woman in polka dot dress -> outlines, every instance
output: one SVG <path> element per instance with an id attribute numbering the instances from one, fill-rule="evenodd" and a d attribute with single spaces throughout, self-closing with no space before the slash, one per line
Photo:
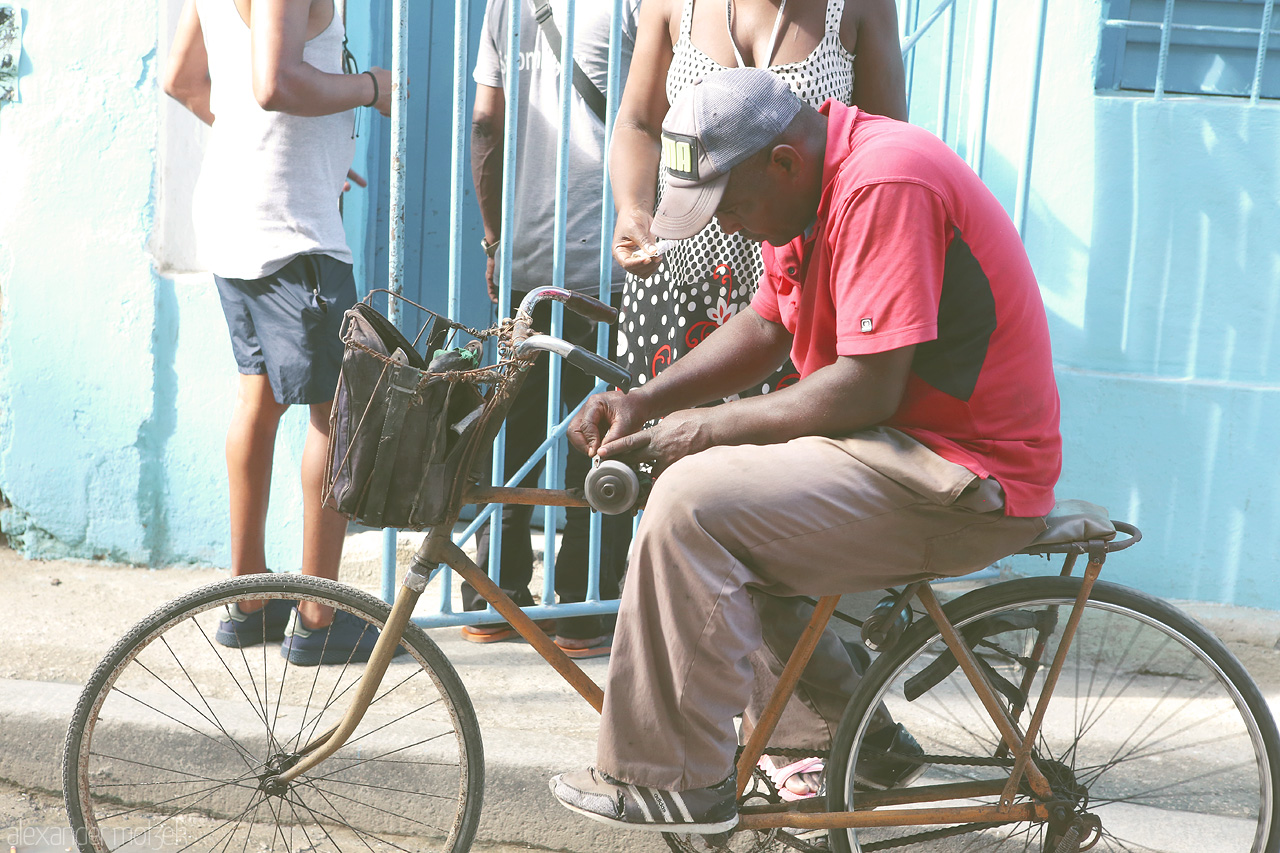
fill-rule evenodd
<path id="1" fill-rule="evenodd" d="M 750 303 L 763 269 L 759 245 L 740 236 L 725 234 L 714 220 L 699 234 L 678 244 L 658 259 L 637 251 L 652 244 L 651 217 L 661 190 L 658 184 L 661 126 L 671 100 L 705 74 L 724 67 L 763 66 L 783 77 L 798 95 L 815 108 L 832 97 L 872 112 L 906 120 L 905 89 L 894 0 L 751 0 L 644 0 L 635 48 L 612 142 L 610 172 L 618 213 L 613 252 L 627 273 L 618 357 L 640 384 L 655 375 Z M 758 390 L 761 394 L 799 379 L 789 361 Z"/>

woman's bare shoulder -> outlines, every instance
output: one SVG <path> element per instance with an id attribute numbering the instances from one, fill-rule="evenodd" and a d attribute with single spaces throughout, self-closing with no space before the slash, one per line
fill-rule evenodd
<path id="1" fill-rule="evenodd" d="M 882 36 L 897 35 L 897 8 L 895 0 L 844 0 L 844 7 L 841 20 L 841 41 L 851 53 L 855 53 L 860 34 L 865 30 Z"/>

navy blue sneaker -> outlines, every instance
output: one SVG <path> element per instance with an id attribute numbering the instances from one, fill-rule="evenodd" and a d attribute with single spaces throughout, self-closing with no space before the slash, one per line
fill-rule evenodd
<path id="1" fill-rule="evenodd" d="M 227 618 L 220 621 L 215 634 L 215 641 L 227 647 L 240 648 L 282 640 L 291 614 L 296 602 L 291 600 L 273 599 L 267 601 L 264 607 L 252 613 L 244 613 L 236 602 L 225 607 Z"/>
<path id="2" fill-rule="evenodd" d="M 289 621 L 281 647 L 281 655 L 296 666 L 309 666 L 365 662 L 371 655 L 380 633 L 376 627 L 346 611 L 335 609 L 333 622 L 325 629 L 306 629 L 295 608 Z M 396 656 L 407 653 L 407 649 L 401 644 L 395 651 Z"/>

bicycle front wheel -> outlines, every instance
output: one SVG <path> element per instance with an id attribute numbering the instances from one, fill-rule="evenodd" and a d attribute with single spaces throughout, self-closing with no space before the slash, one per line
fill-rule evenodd
<path id="1" fill-rule="evenodd" d="M 1036 821 L 847 829 L 831 833 L 835 850 L 867 852 L 888 849 L 943 851 L 1029 850 L 1083 849 L 1175 853 L 1275 853 L 1280 842 L 1277 828 L 1280 739 L 1265 700 L 1236 658 L 1210 633 L 1169 604 L 1127 588 L 1100 582 L 1094 586 L 1036 741 L 1034 759 L 1053 787 L 1056 800 L 1084 819 L 1076 824 L 1078 837 L 1067 838 L 1065 826 Z M 832 803 L 855 809 L 862 801 L 879 809 L 995 805 L 1013 764 L 994 724 L 931 621 L 917 624 L 869 669 L 836 734 L 828 776 Z M 945 608 L 1002 694 L 1000 701 L 1026 731 L 1082 582 L 1077 578 L 1034 578 L 1004 583 L 963 596 Z M 887 766 L 881 736 L 865 744 L 871 711 L 881 700 L 918 743 L 924 755 L 914 760 L 903 758 L 909 747 L 887 760 L 910 784 L 880 795 L 867 788 L 871 768 Z M 1035 802 L 1025 781 L 1016 795 L 1015 805 Z M 927 786 L 966 785 L 927 792 Z"/>
<path id="2" fill-rule="evenodd" d="M 295 763 L 303 747 L 341 721 L 366 666 L 360 662 L 301 667 L 282 658 L 279 641 L 232 649 L 216 641 L 218 624 L 233 601 L 317 602 L 348 613 L 372 631 L 384 625 L 390 608 L 371 596 L 332 581 L 294 575 L 255 575 L 224 581 L 196 590 L 152 613 L 120 640 L 97 668 L 81 696 L 68 733 L 64 759 L 64 788 L 71 825 L 82 853 L 101 853 L 119 849 L 333 851 L 407 850 L 466 851 L 473 838 L 482 802 L 483 760 L 479 731 L 470 701 L 452 665 L 420 628 L 410 623 L 361 724 L 339 751 L 280 791 L 264 781 Z M 288 613 L 288 604 L 276 604 L 275 613 Z"/>

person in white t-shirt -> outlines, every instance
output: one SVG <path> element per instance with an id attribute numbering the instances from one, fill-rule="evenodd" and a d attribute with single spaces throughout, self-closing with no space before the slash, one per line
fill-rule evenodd
<path id="1" fill-rule="evenodd" d="M 536 13 L 546 0 L 522 0 L 518 96 L 519 143 L 515 173 L 514 233 L 510 235 L 513 305 L 534 287 L 552 284 L 561 80 L 560 52 L 549 43 L 546 24 L 539 24 Z M 603 101 L 607 83 L 613 3 L 579 0 L 574 6 L 574 58 L 595 91 L 587 90 L 594 107 L 575 86 L 569 108 L 569 156 L 565 240 L 564 287 L 596 296 L 599 292 L 604 169 Z M 506 96 L 510 88 L 507 64 L 509 0 L 489 0 L 473 75 L 477 84 L 472 133 L 472 169 L 485 232 L 489 295 L 496 303 L 495 261 L 500 242 Z M 506 458 L 509 479 L 545 439 L 548 384 L 547 359 L 542 359 L 528 377 L 508 416 Z M 528 589 L 533 561 L 529 531 L 532 507 L 504 507 L 500 586 L 521 606 L 534 603 Z M 562 602 L 584 601 L 587 586 L 589 510 L 569 508 L 556 565 L 556 589 Z M 588 616 L 557 620 L 554 639 L 570 657 L 591 657 L 608 654 L 612 637 L 612 619 Z M 603 599 L 617 598 L 630 538 L 630 516 L 605 516 L 601 541 L 600 590 Z M 561 400 L 567 412 L 592 390 L 592 379 L 570 367 L 561 372 Z M 620 22 L 623 83 L 634 43 L 639 0 L 624 0 Z M 562 337 L 594 351 L 596 342 L 596 325 L 566 310 Z M 464 627 L 463 636 L 478 643 L 518 637 L 506 624 Z M 590 462 L 580 454 L 570 453 L 566 463 L 566 486 L 581 486 Z M 547 6 L 557 33 L 566 30 L 568 3 L 556 0 Z M 486 567 L 490 539 L 486 525 L 477 540 L 480 565 Z M 475 610 L 486 605 L 473 589 L 463 587 L 464 607 Z M 620 294 L 625 275 L 617 263 L 611 264 L 614 294 Z M 549 302 L 534 317 L 537 328 L 549 332 Z M 541 466 L 529 474 L 522 485 L 535 485 Z"/>

